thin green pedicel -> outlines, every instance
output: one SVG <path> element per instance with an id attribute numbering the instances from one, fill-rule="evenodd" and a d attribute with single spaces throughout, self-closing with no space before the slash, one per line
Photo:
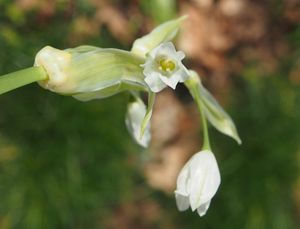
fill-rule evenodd
<path id="1" fill-rule="evenodd" d="M 0 95 L 15 89 L 26 85 L 37 81 L 45 80 L 49 77 L 48 76 L 45 70 L 41 67 L 32 67 L 11 73 L 1 76 L 0 77 Z"/>

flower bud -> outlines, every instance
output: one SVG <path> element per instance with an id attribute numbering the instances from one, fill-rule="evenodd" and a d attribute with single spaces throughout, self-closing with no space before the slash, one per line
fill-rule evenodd
<path id="1" fill-rule="evenodd" d="M 128 130 L 136 142 L 140 145 L 144 147 L 148 146 L 151 139 L 150 126 L 150 122 L 147 122 L 146 126 L 144 130 L 144 133 L 142 135 L 142 125 L 144 118 L 146 114 L 146 107 L 144 103 L 140 98 L 136 98 L 133 102 L 128 103 L 126 118 L 125 120 L 126 126 Z"/>
<path id="2" fill-rule="evenodd" d="M 142 57 L 145 57 L 147 53 L 162 43 L 170 41 L 175 37 L 178 32 L 180 26 L 182 21 L 186 19 L 186 16 L 183 16 L 177 19 L 168 21 L 160 25 L 150 32 L 149 34 L 138 39 L 134 42 L 131 52 L 138 55 Z"/>
<path id="3" fill-rule="evenodd" d="M 84 101 L 96 98 L 106 97 L 128 89 L 137 90 L 143 90 L 147 91 L 147 86 L 144 81 L 143 70 L 140 65 L 144 63 L 143 59 L 129 52 L 117 49 L 104 49 L 91 46 L 81 46 L 76 48 L 63 50 L 56 49 L 48 45 L 38 52 L 35 59 L 35 66 L 42 66 L 48 74 L 48 79 L 38 83 L 44 88 L 60 94 L 73 95 L 74 97 Z"/>
<path id="4" fill-rule="evenodd" d="M 197 209 L 198 214 L 201 216 L 205 215 L 209 207 L 211 200 L 217 191 L 221 181 L 219 170 L 216 160 L 213 153 L 209 150 L 205 150 L 197 153 L 187 162 L 181 171 L 177 179 L 177 188 L 175 192 L 176 201 L 179 211 L 184 211 L 191 207 L 192 211 L 194 211 Z"/>

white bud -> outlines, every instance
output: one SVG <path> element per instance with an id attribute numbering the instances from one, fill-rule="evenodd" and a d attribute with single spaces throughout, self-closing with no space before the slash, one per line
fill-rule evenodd
<path id="1" fill-rule="evenodd" d="M 217 191 L 221 181 L 219 170 L 216 160 L 213 153 L 209 150 L 205 150 L 197 153 L 187 162 L 181 171 L 177 179 L 177 188 L 175 192 L 176 201 L 179 211 L 187 210 L 190 206 L 193 211 L 197 210 L 197 211 L 200 216 L 204 216 L 209 207 L 211 200 Z"/>
<path id="2" fill-rule="evenodd" d="M 144 130 L 144 134 L 142 135 L 141 133 L 143 120 L 146 114 L 146 107 L 142 100 L 138 99 L 133 102 L 130 102 L 128 105 L 126 117 L 125 122 L 128 130 L 132 136 L 138 144 L 144 147 L 148 146 L 151 139 L 150 126 L 150 122 L 147 122 L 147 124 Z"/>
<path id="3" fill-rule="evenodd" d="M 149 52 L 160 44 L 166 42 L 171 41 L 176 35 L 178 31 L 182 21 L 186 19 L 186 16 L 183 16 L 177 19 L 168 21 L 162 24 L 155 28 L 155 29 L 145 36 L 138 39 L 134 42 L 131 52 L 142 57 L 145 57 L 148 52 Z"/>

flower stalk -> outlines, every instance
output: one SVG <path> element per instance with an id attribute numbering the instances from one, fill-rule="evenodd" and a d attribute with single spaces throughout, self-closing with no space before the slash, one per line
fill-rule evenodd
<path id="1" fill-rule="evenodd" d="M 234 139 L 238 144 L 242 143 L 234 123 L 231 118 L 219 104 L 214 98 L 205 88 L 202 84 L 199 75 L 195 71 L 189 70 L 189 78 L 184 83 L 187 88 L 195 101 L 198 105 L 199 109 L 201 109 L 205 116 L 212 126 L 214 126 L 217 130 L 226 135 Z"/>
<path id="2" fill-rule="evenodd" d="M 34 82 L 45 80 L 48 78 L 48 74 L 46 72 L 43 68 L 44 67 L 31 67 L 21 70 L 17 71 L 1 76 L 0 77 L 0 95 L 18 88 Z"/>
<path id="3" fill-rule="evenodd" d="M 205 116 L 204 110 L 203 109 L 203 105 L 200 99 L 198 98 L 196 101 L 198 108 L 200 112 L 201 120 L 202 124 L 203 136 L 203 143 L 202 150 L 207 150 L 211 151 L 210 143 L 209 138 L 208 129 L 207 120 Z"/>
<path id="4" fill-rule="evenodd" d="M 142 138 L 146 129 L 147 125 L 149 122 L 151 118 L 152 114 L 152 112 L 155 100 L 155 93 L 151 92 L 149 92 L 148 97 L 148 106 L 146 112 L 146 113 L 143 120 L 141 124 L 140 138 Z"/>

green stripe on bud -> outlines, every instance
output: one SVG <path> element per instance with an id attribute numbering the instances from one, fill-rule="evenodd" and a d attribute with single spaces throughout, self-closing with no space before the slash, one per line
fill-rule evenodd
<path id="1" fill-rule="evenodd" d="M 39 51 L 36 56 L 35 61 L 35 66 L 42 66 L 50 77 L 46 80 L 38 82 L 43 87 L 59 94 L 72 95 L 76 98 L 83 100 L 106 97 L 128 89 L 133 90 L 149 90 L 144 81 L 143 68 L 139 65 L 143 64 L 145 60 L 127 51 L 116 49 L 104 49 L 91 46 L 81 46 L 76 48 L 63 50 L 56 49 L 52 47 L 48 46 Z"/>

